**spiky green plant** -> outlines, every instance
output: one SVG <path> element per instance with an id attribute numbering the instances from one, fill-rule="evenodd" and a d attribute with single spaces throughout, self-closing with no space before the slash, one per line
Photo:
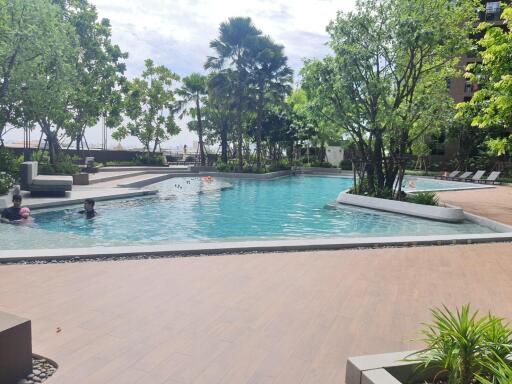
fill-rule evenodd
<path id="1" fill-rule="evenodd" d="M 489 371 L 489 363 L 494 355 L 505 361 L 507 355 L 512 351 L 512 345 L 510 340 L 511 332 L 502 319 L 489 315 L 478 318 L 478 312 L 471 312 L 469 303 L 453 313 L 445 306 L 431 310 L 434 319 L 431 324 L 426 324 L 422 332 L 426 348 L 410 356 L 407 360 L 419 363 L 419 369 L 434 369 L 440 375 L 446 376 L 448 384 L 470 384 L 479 377 L 492 377 L 493 373 Z"/>
<path id="2" fill-rule="evenodd" d="M 407 201 L 412 203 L 419 204 L 437 206 L 439 205 L 439 199 L 435 192 L 426 191 L 424 192 L 418 192 L 407 196 Z"/>
<path id="3" fill-rule="evenodd" d="M 506 359 L 502 359 L 500 356 L 496 355 L 488 360 L 487 367 L 487 375 L 477 375 L 477 379 L 479 383 L 484 384 L 508 384 L 512 383 L 512 371 L 511 362 Z"/>

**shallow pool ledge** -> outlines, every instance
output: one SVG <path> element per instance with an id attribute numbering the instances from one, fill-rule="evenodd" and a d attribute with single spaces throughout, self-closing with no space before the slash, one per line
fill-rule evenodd
<path id="1" fill-rule="evenodd" d="M 311 238 L 287 240 L 269 240 L 225 242 L 202 242 L 133 246 L 94 247 L 84 248 L 11 250 L 0 250 L 0 264 L 16 262 L 74 260 L 84 260 L 111 258 L 165 256 L 163 257 L 251 253 L 258 252 L 275 252 L 329 250 L 360 248 L 372 248 L 398 246 L 444 245 L 469 244 L 495 242 L 512 242 L 512 232 L 502 233 L 418 236 L 378 237 L 354 238 Z"/>
<path id="2" fill-rule="evenodd" d="M 444 207 L 424 205 L 400 201 L 350 194 L 345 191 L 338 194 L 337 202 L 341 204 L 345 204 L 384 211 L 403 214 L 417 217 L 446 222 L 457 223 L 464 221 L 465 217 L 463 209 L 456 207 Z"/>

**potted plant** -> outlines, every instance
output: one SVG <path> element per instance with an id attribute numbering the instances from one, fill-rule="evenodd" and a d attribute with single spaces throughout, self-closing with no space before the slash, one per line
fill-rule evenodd
<path id="1" fill-rule="evenodd" d="M 425 324 L 421 332 L 423 336 L 422 340 L 426 346 L 419 351 L 355 357 L 348 360 L 346 382 L 348 384 L 362 383 L 375 384 L 406 384 L 508 384 L 512 383 L 512 365 L 508 357 L 512 351 L 512 330 L 502 319 L 491 314 L 479 316 L 478 312 L 472 312 L 469 305 L 465 305 L 453 312 L 446 307 L 431 310 L 434 320 L 429 324 Z"/>

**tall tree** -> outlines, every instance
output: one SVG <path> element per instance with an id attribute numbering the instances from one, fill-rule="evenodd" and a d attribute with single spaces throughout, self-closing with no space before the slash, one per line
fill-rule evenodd
<path id="1" fill-rule="evenodd" d="M 27 79 L 55 58 L 55 51 L 58 52 L 68 44 L 68 34 L 69 30 L 66 25 L 60 8 L 49 0 L 0 0 L 0 143 L 4 144 L 2 138 L 5 133 L 6 126 L 9 122 L 14 125 L 23 125 L 27 122 L 22 119 L 20 105 L 21 93 L 27 92 Z"/>
<path id="2" fill-rule="evenodd" d="M 66 132 L 70 139 L 75 142 L 77 151 L 80 151 L 86 128 L 96 125 L 101 116 L 105 117 L 108 126 L 114 125 L 120 114 L 119 103 L 114 102 L 119 98 L 120 85 L 125 79 L 123 75 L 125 67 L 123 60 L 129 55 L 111 42 L 111 27 L 108 19 L 98 20 L 96 8 L 88 2 L 82 0 L 73 3 L 67 10 L 69 23 L 75 28 L 78 37 L 80 48 L 73 64 L 76 72 L 76 80 L 73 88 L 73 92 L 70 96 L 68 109 L 73 113 L 73 118 L 66 128 Z"/>
<path id="3" fill-rule="evenodd" d="M 267 36 L 262 36 L 254 40 L 253 48 L 255 59 L 250 63 L 251 67 L 249 72 L 255 95 L 256 119 L 256 143 L 257 167 L 261 168 L 261 151 L 262 129 L 262 122 L 265 109 L 268 105 L 284 102 L 285 97 L 291 92 L 291 85 L 293 72 L 287 64 L 287 58 L 284 54 L 284 47 L 275 43 Z"/>
<path id="4" fill-rule="evenodd" d="M 216 56 L 210 56 L 205 64 L 205 68 L 220 71 L 226 71 L 230 70 L 235 79 L 235 102 L 234 106 L 237 141 L 238 168 L 241 170 L 243 166 L 243 139 L 244 135 L 243 124 L 244 115 L 247 111 L 248 107 L 249 67 L 254 58 L 254 48 L 255 40 L 261 35 L 261 31 L 254 26 L 250 18 L 238 17 L 234 17 L 225 22 L 221 23 L 219 31 L 219 37 L 211 42 L 210 47 L 215 50 Z"/>
<path id="5" fill-rule="evenodd" d="M 177 94 L 182 98 L 179 102 L 179 107 L 182 111 L 180 118 L 181 118 L 185 115 L 189 115 L 195 119 L 194 124 L 190 124 L 194 131 L 196 131 L 198 135 L 200 158 L 200 162 L 202 166 L 206 165 L 204 142 L 203 119 L 201 109 L 205 97 L 207 93 L 207 77 L 197 73 L 192 73 L 192 74 L 182 79 L 183 85 L 177 90 Z M 192 107 L 187 107 L 192 103 Z"/>
<path id="6" fill-rule="evenodd" d="M 162 142 L 179 133 L 179 128 L 174 120 L 175 100 L 174 82 L 178 81 L 179 77 L 163 65 L 155 66 L 153 60 L 147 59 L 145 63 L 145 69 L 142 76 L 126 82 L 126 94 L 124 102 L 124 112 L 126 123 L 121 124 L 112 135 L 116 140 L 121 140 L 129 136 L 134 136 L 142 143 L 149 159 L 156 151 Z"/>
<path id="7" fill-rule="evenodd" d="M 390 195 L 397 177 L 402 177 L 405 169 L 405 160 L 412 144 L 438 122 L 437 116 L 452 107 L 444 79 L 454 76 L 457 68 L 458 56 L 470 48 L 469 36 L 475 17 L 475 2 L 454 2 L 446 0 L 362 0 L 357 3 L 355 12 L 338 13 L 336 20 L 329 25 L 330 45 L 335 54 L 321 61 L 315 60 L 309 61 L 303 70 L 303 86 L 312 102 L 323 117 L 340 127 L 351 136 L 357 146 L 361 162 L 360 181 L 367 181 L 356 187 L 356 191 L 379 196 Z"/>
<path id="8" fill-rule="evenodd" d="M 225 165 L 228 161 L 228 138 L 231 131 L 230 128 L 235 119 L 233 111 L 236 101 L 234 96 L 235 92 L 234 78 L 235 78 L 233 71 L 228 70 L 221 72 L 214 72 L 209 76 L 208 83 L 208 100 L 206 112 L 206 120 L 211 132 L 215 132 L 220 141 L 221 149 L 221 160 Z"/>
<path id="9" fill-rule="evenodd" d="M 503 25 L 498 26 L 488 23 L 482 23 L 479 28 L 486 35 L 477 43 L 482 47 L 481 56 L 483 62 L 469 65 L 466 75 L 472 82 L 480 87 L 469 102 L 459 106 L 460 110 L 459 115 L 472 118 L 472 124 L 487 131 L 487 133 L 496 132 L 489 135 L 488 146 L 496 156 L 512 155 L 512 136 L 510 132 L 512 125 L 512 26 L 512 6 L 506 6 L 502 13 Z"/>

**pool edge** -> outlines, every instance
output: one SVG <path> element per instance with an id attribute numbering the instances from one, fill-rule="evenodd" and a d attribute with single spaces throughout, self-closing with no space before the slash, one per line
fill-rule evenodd
<path id="1" fill-rule="evenodd" d="M 471 244 L 497 242 L 512 242 L 512 231 L 504 233 L 452 235 L 380 237 L 354 238 L 336 238 L 328 239 L 320 238 L 285 240 L 248 241 L 228 242 L 190 243 L 169 244 L 146 246 L 128 246 L 46 249 L 20 250 L 12 250 L 0 251 L 0 264 L 24 261 L 57 261 L 89 259 L 117 258 L 143 256 L 189 256 L 268 252 L 311 251 L 318 250 L 335 250 L 361 248 L 375 248 L 413 246 Z"/>

